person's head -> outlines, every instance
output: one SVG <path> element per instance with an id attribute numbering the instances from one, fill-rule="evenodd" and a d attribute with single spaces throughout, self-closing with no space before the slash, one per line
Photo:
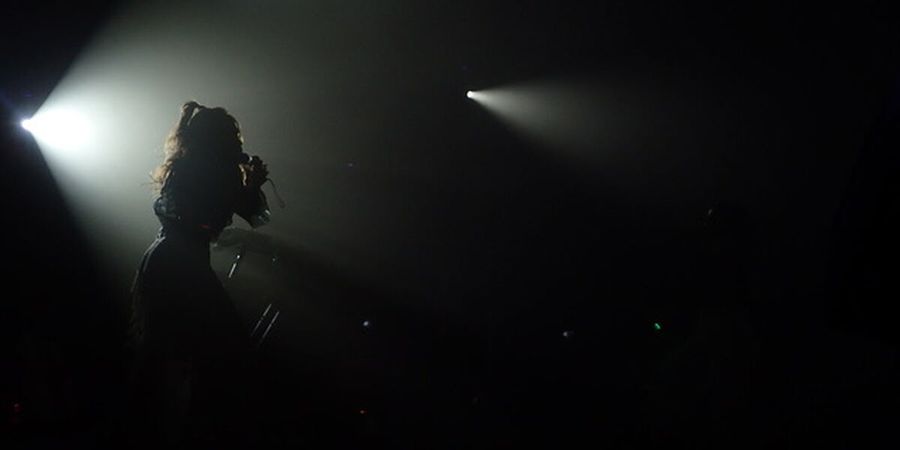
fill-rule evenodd
<path id="1" fill-rule="evenodd" d="M 164 151 L 165 155 L 164 161 L 154 172 L 151 176 L 157 187 L 161 187 L 169 173 L 173 162 L 182 158 L 201 159 L 210 161 L 237 162 L 242 152 L 243 142 L 238 121 L 222 107 L 208 108 L 190 100 L 182 106 L 180 119 L 170 132 L 166 140 Z"/>

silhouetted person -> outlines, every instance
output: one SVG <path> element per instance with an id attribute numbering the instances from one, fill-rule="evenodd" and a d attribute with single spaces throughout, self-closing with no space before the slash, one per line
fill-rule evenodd
<path id="1" fill-rule="evenodd" d="M 209 244 L 230 224 L 235 213 L 255 227 L 268 222 L 267 202 L 260 188 L 268 177 L 267 167 L 257 158 L 249 158 L 242 150 L 242 139 L 238 122 L 222 108 L 206 108 L 193 101 L 183 105 L 180 119 L 168 137 L 165 148 L 165 160 L 152 174 L 160 191 L 152 207 L 162 226 L 157 238 L 145 253 L 133 286 L 133 314 L 132 325 L 135 361 L 130 385 L 128 431 L 132 446 L 144 448 L 172 448 L 188 441 L 233 439 L 242 425 L 240 417 L 246 405 L 243 397 L 249 388 L 245 378 L 250 347 L 248 332 L 210 265 Z"/>

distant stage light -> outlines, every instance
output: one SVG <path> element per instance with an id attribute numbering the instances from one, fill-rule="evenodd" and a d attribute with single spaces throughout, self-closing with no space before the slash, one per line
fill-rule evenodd
<path id="1" fill-rule="evenodd" d="M 46 111 L 41 111 L 33 117 L 22 121 L 21 126 L 32 134 L 38 142 L 54 149 L 65 150 L 77 150 L 83 148 L 90 138 L 91 134 L 91 127 L 84 116 L 72 110 L 64 109 L 53 109 Z"/>
<path id="2" fill-rule="evenodd" d="M 489 96 L 488 91 L 466 91 L 466 97 L 476 102 L 484 104 L 485 102 L 489 102 Z"/>

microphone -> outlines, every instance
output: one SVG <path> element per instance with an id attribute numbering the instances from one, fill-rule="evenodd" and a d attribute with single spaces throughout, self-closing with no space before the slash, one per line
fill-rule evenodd
<path id="1" fill-rule="evenodd" d="M 242 152 L 237 155 L 238 164 L 245 164 L 250 165 L 261 160 L 258 156 L 251 156 L 244 152 Z M 285 208 L 285 203 L 278 193 L 277 188 L 273 180 L 267 177 L 266 180 L 268 182 L 272 185 L 273 192 L 277 200 L 279 205 L 282 209 Z"/>

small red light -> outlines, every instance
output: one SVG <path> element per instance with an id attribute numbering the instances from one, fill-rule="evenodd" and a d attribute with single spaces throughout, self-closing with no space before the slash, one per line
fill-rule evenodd
<path id="1" fill-rule="evenodd" d="M 14 403 L 13 406 L 13 412 L 17 414 L 22 412 L 22 407 L 20 403 Z"/>
<path id="2" fill-rule="evenodd" d="M 362 409 L 358 411 L 360 415 L 365 415 L 367 414 L 367 410 L 363 409 Z"/>

